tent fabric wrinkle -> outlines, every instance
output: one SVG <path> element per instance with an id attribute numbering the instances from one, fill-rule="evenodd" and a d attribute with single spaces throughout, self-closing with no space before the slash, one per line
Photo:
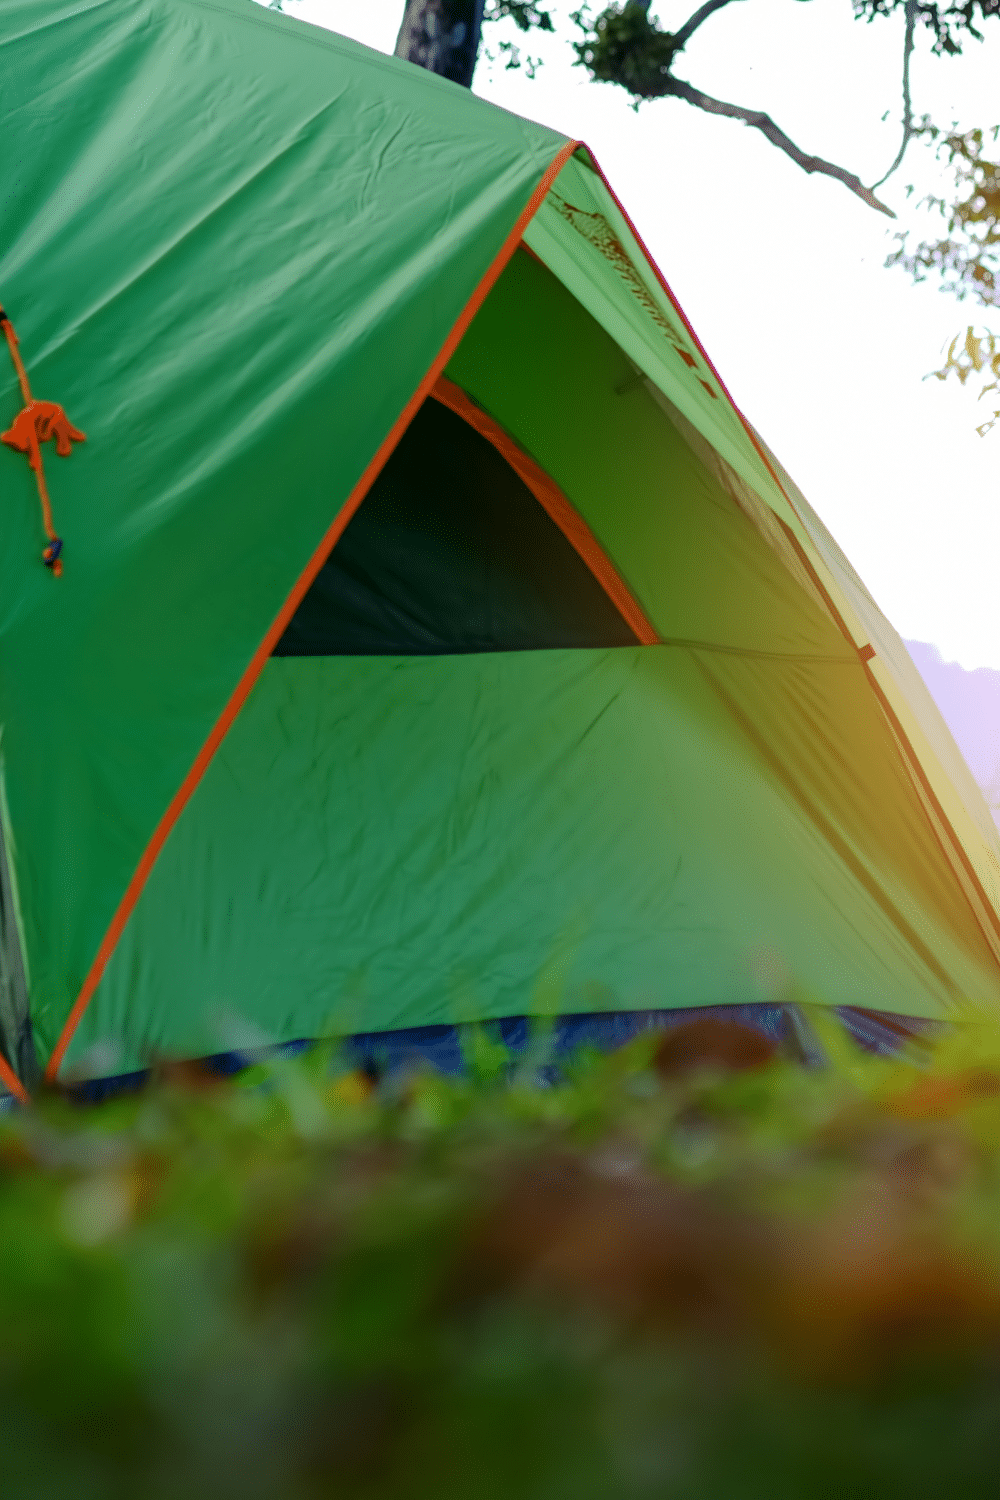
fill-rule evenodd
<path id="1" fill-rule="evenodd" d="M 759 1006 L 780 1017 L 803 1003 L 933 1024 L 1000 1000 L 1000 843 L 986 807 L 892 628 L 761 436 L 745 421 L 587 148 L 404 62 L 241 0 L 7 0 L 0 17 L 8 153 L 0 167 L 0 282 L 39 391 L 57 394 L 88 441 L 47 472 L 68 566 L 56 589 L 42 564 L 37 495 L 24 458 L 0 446 L 0 813 L 0 1020 L 8 1088 L 39 1064 L 51 1080 L 141 1074 L 157 1056 L 208 1056 L 336 1033 L 387 1036 L 561 1011 L 611 1036 L 678 1010 Z M 15 372 L 0 367 L 0 431 L 19 409 Z M 881 1046 L 884 1026 L 857 1022 Z"/>
<path id="2" fill-rule="evenodd" d="M 160 852 L 176 822 L 246 700 L 261 670 L 334 546 L 433 385 L 475 313 L 518 244 L 525 226 L 566 159 L 575 148 L 575 142 L 567 142 L 545 169 L 537 186 L 462 310 L 443 345 L 342 508 L 338 512 L 280 610 L 156 827 L 113 915 L 64 1024 L 54 1042 L 45 1073 L 50 1080 L 57 1078 L 61 1062 Z"/>

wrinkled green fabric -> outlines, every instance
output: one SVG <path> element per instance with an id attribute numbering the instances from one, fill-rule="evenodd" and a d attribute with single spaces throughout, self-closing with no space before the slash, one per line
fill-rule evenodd
<path id="1" fill-rule="evenodd" d="M 137 1068 L 161 1052 L 193 1055 L 298 1036 L 471 1020 L 539 1010 L 586 1011 L 758 1001 L 788 994 L 937 1015 L 952 1002 L 956 980 L 970 990 L 987 981 L 949 926 L 950 906 L 929 922 L 904 873 L 872 888 L 864 850 L 852 862 L 810 817 L 763 747 L 748 743 L 698 655 L 676 647 L 417 657 L 272 659 L 160 858 L 68 1056 L 88 1072 Z M 814 731 L 827 730 L 840 703 L 815 706 Z M 782 675 L 770 664 L 749 691 L 775 685 Z M 865 687 L 856 666 L 844 669 L 859 699 Z M 906 920 L 922 923 L 922 946 L 913 944 Z M 788 696 L 811 684 L 798 677 Z"/>
<path id="2" fill-rule="evenodd" d="M 985 1001 L 1000 995 L 995 960 L 941 850 L 877 701 L 864 679 L 857 654 L 819 601 L 804 590 L 729 495 L 724 493 L 641 383 L 637 384 L 619 347 L 545 268 L 521 254 L 510 265 L 450 363 L 448 374 L 501 423 L 564 488 L 621 571 L 663 639 L 696 649 L 696 659 L 741 726 L 743 746 L 760 748 L 800 803 L 803 818 L 851 864 L 860 859 L 885 893 L 902 877 L 917 904 L 899 926 L 905 944 L 926 944 L 925 924 L 947 911 L 951 932 L 977 965 L 978 978 L 955 980 L 954 994 Z M 835 982 L 824 987 L 830 1002 L 847 1003 Z M 895 1008 L 874 991 L 866 1004 Z"/>
<path id="3" fill-rule="evenodd" d="M 525 231 L 524 241 L 611 336 L 617 344 L 695 426 L 730 465 L 803 538 L 807 534 L 706 359 L 636 242 L 622 211 L 584 152 L 578 152 L 562 169 L 547 198 Z"/>
<path id="4" fill-rule="evenodd" d="M 783 997 L 944 1017 L 965 1000 L 998 998 L 996 965 L 926 818 L 857 658 L 832 620 L 796 582 L 630 371 L 622 351 L 546 269 L 519 253 L 482 307 L 447 370 L 566 490 L 670 646 L 602 651 L 556 651 L 427 658 L 272 660 L 166 847 L 68 1055 L 86 1071 L 138 1067 L 156 1051 L 204 1052 L 255 1040 L 500 1017 L 545 1007 L 579 1011 L 735 1003 Z"/>
<path id="5" fill-rule="evenodd" d="M 525 1010 L 658 1007 L 795 997 L 938 1017 L 969 1000 L 1000 1000 L 999 968 L 921 804 L 856 651 L 797 562 L 720 480 L 713 453 L 810 547 L 819 545 L 768 469 L 584 155 L 565 167 L 525 239 L 549 269 L 520 252 L 499 280 L 449 363 L 449 375 L 537 460 L 579 510 L 663 640 L 662 646 L 413 657 L 272 659 L 162 851 L 66 1058 L 84 1074 L 141 1067 L 158 1053 L 202 1053 L 240 1041 L 497 1016 Z M 0 448 L 0 787 L 9 875 L 4 900 L 23 948 L 38 1053 L 49 1056 L 151 836 L 303 569 L 443 346 L 564 140 L 413 67 L 237 0 L 15 0 L 0 9 L 5 154 L 0 212 L 0 295 L 18 331 L 36 397 L 60 401 L 88 441 L 46 467 L 66 562 L 61 581 L 44 570 L 38 497 L 24 458 Z M 20 406 L 14 373 L 0 361 L 0 413 L 6 425 Z"/>
<path id="6" fill-rule="evenodd" d="M 980 792 L 898 636 L 816 514 L 764 442 L 739 415 L 633 235 L 626 216 L 582 149 L 565 166 L 524 236 L 525 242 L 591 313 L 670 406 L 712 448 L 712 468 L 724 463 L 734 483 L 748 488 L 778 520 L 814 568 L 848 635 L 859 648 L 874 647 L 873 677 L 912 748 L 912 758 L 949 826 L 945 839 L 955 842 L 955 858 L 973 870 L 982 892 L 974 898 L 993 927 L 995 952 L 1000 950 L 1000 835 Z"/>
<path id="7" fill-rule="evenodd" d="M 235 0 L 10 0 L 0 8 L 4 192 L 0 196 L 0 296 L 18 332 L 36 397 L 59 401 L 88 438 L 69 460 L 46 459 L 56 521 L 65 542 L 65 575 L 56 582 L 40 563 L 43 538 L 34 480 L 23 458 L 0 447 L 0 723 L 37 1034 L 44 1054 L 51 1050 L 147 841 L 308 559 L 432 361 L 563 140 L 415 67 Z M 20 405 L 12 369 L 0 348 L 0 415 L 5 426 Z"/>
<path id="8" fill-rule="evenodd" d="M 564 490 L 608 552 L 662 638 L 793 655 L 810 654 L 856 663 L 857 657 L 829 616 L 817 609 L 727 495 L 718 488 L 634 375 L 621 349 L 553 276 L 523 252 L 514 258 L 450 362 L 447 373 L 508 430 Z"/>

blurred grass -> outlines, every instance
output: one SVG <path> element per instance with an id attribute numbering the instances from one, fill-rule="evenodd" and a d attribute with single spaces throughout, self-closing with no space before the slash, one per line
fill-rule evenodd
<path id="1" fill-rule="evenodd" d="M 551 1087 L 537 1083 L 546 1037 L 519 1068 L 482 1033 L 471 1038 L 466 1079 L 416 1073 L 373 1080 L 341 1069 L 333 1045 L 220 1082 L 194 1067 L 166 1068 L 141 1095 L 90 1109 L 56 1096 L 0 1121 L 0 1470 L 4 1493 L 44 1500 L 182 1499 L 460 1500 L 489 1495 L 557 1500 L 995 1495 L 1000 1414 L 1000 1031 L 970 1024 L 931 1049 L 889 1063 L 863 1056 L 818 1016 L 830 1066 L 806 1070 L 751 1033 L 701 1022 L 607 1056 L 579 1055 Z"/>

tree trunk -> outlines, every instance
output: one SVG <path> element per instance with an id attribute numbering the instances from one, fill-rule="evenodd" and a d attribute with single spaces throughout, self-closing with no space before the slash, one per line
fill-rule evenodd
<path id="1" fill-rule="evenodd" d="M 469 88 L 471 84 L 479 49 L 485 0 L 407 0 L 394 54 Z"/>

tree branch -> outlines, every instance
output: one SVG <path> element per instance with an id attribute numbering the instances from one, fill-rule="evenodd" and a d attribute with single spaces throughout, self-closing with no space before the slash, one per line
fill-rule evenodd
<path id="1" fill-rule="evenodd" d="M 695 31 L 716 11 L 733 2 L 733 0 L 707 0 L 674 35 L 674 42 L 678 51 L 682 49 Z"/>
<path id="2" fill-rule="evenodd" d="M 845 169 L 816 156 L 807 155 L 763 112 L 724 102 L 709 96 L 686 81 L 666 76 L 662 81 L 662 94 L 675 96 L 709 113 L 729 118 L 738 119 L 761 131 L 772 144 L 784 152 L 806 173 L 820 173 L 838 180 L 869 206 L 893 218 L 897 217 L 894 211 L 875 197 L 874 193 L 863 185 L 858 177 Z"/>
<path id="3" fill-rule="evenodd" d="M 882 185 L 899 167 L 904 157 L 908 144 L 914 133 L 913 126 L 910 86 L 910 61 L 914 43 L 914 38 L 917 15 L 917 0 L 906 0 L 905 14 L 906 22 L 903 57 L 903 136 L 897 155 L 887 172 L 876 182 L 872 185 L 872 190 Z"/>
<path id="4" fill-rule="evenodd" d="M 485 0 L 407 0 L 395 47 L 395 54 L 470 89 L 479 50 Z"/>

